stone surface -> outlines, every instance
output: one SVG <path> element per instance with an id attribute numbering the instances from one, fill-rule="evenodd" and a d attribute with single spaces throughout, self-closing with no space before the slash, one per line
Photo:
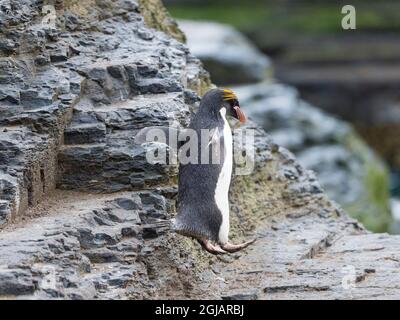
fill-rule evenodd
<path id="1" fill-rule="evenodd" d="M 396 233 L 400 233 L 400 199 L 396 197 L 391 199 L 391 209 L 393 216 L 394 221 L 393 226 L 393 232 Z"/>
<path id="2" fill-rule="evenodd" d="M 304 166 L 317 172 L 319 180 L 329 196 L 345 208 L 349 214 L 363 222 L 369 230 L 382 232 L 391 230 L 391 218 L 389 204 L 389 178 L 387 169 L 383 163 L 356 134 L 351 125 L 317 109 L 318 108 L 303 101 L 294 87 L 278 84 L 272 77 L 264 72 L 259 79 L 251 78 L 243 78 L 244 85 L 234 89 L 238 93 L 241 104 L 254 121 L 263 126 L 266 131 L 270 133 L 276 142 L 294 152 Z M 224 57 L 238 53 L 248 52 L 248 57 L 238 59 L 244 64 L 250 61 L 260 69 L 267 57 L 252 47 L 239 32 L 226 25 L 199 21 L 182 21 L 182 26 L 187 34 L 189 47 L 206 65 L 211 55 L 215 61 L 220 56 Z M 235 72 L 236 65 L 232 65 L 233 70 L 229 70 L 226 78 L 222 80 L 222 84 L 227 85 Z M 208 68 L 213 79 L 219 78 L 219 70 L 213 65 Z M 225 42 L 229 43 L 226 50 L 222 48 Z M 251 66 L 245 66 L 248 71 L 253 72 Z M 337 100 L 340 98 L 331 98 L 330 101 Z M 259 83 L 255 80 L 264 80 Z"/>
<path id="3" fill-rule="evenodd" d="M 187 35 L 187 43 L 192 53 L 204 63 L 206 69 L 211 73 L 213 82 L 219 85 L 238 84 L 253 82 L 262 80 L 270 73 L 272 68 L 269 59 L 265 56 L 240 33 L 230 26 L 211 22 L 201 22 L 180 20 L 179 25 Z"/>
<path id="4" fill-rule="evenodd" d="M 11 5 L 7 0 L 0 16 L 1 48 L 0 143 L 0 299 L 117 299 L 198 298 L 202 299 L 361 298 L 399 298 L 398 277 L 398 237 L 369 233 L 327 198 L 313 173 L 304 169 L 290 152 L 274 143 L 259 126 L 250 122 L 242 129 L 251 129 L 255 134 L 253 170 L 251 175 L 235 176 L 231 190 L 231 231 L 233 243 L 255 235 L 259 241 L 245 251 L 232 255 L 217 257 L 209 255 L 194 241 L 170 232 L 170 219 L 176 214 L 176 166 L 151 165 L 142 159 L 150 145 L 135 145 L 133 139 L 137 130 L 146 126 L 172 123 L 179 126 L 186 125 L 201 96 L 211 85 L 208 75 L 184 45 L 165 33 L 148 28 L 144 20 L 160 24 L 157 15 L 167 15 L 159 1 L 150 1 L 155 5 L 146 7 L 135 1 L 73 1 L 57 2 L 58 21 L 54 29 L 40 23 L 41 1 L 25 0 Z M 244 149 L 235 130 L 235 147 Z M 162 23 L 157 29 L 175 33 Z M 349 291 L 344 289 L 348 283 L 356 286 Z"/>
<path id="5" fill-rule="evenodd" d="M 168 34 L 179 41 L 184 42 L 186 41 L 186 37 L 184 33 L 178 26 L 177 22 L 172 18 L 160 0 L 139 0 L 140 10 L 145 20 L 146 24 L 150 27 L 155 28 Z M 152 36 L 151 32 L 147 32 L 148 35 Z M 144 34 L 143 30 L 141 33 Z"/>
<path id="6" fill-rule="evenodd" d="M 306 167 L 315 171 L 322 186 L 330 198 L 342 205 L 349 214 L 363 223 L 368 229 L 378 232 L 391 230 L 392 217 L 389 206 L 388 173 L 384 164 L 357 135 L 350 125 L 323 112 L 302 100 L 294 88 L 282 84 L 265 82 L 235 88 L 244 109 L 251 119 L 259 124 L 270 133 L 275 142 L 289 149 L 295 153 L 300 163 Z"/>
<path id="7" fill-rule="evenodd" d="M 142 193 L 128 192 L 100 196 L 71 192 L 59 191 L 53 196 L 58 198 L 54 207 L 46 203 L 40 209 L 47 215 L 2 231 L 0 242 L 0 293 L 2 297 L 25 299 L 91 299 L 194 298 L 235 299 L 398 299 L 400 295 L 397 252 L 400 244 L 400 236 L 367 233 L 355 220 L 349 219 L 339 210 L 329 206 L 329 202 L 321 198 L 321 192 L 314 196 L 304 191 L 300 193 L 292 186 L 292 191 L 279 187 L 279 180 L 283 181 L 285 176 L 271 172 L 272 176 L 269 184 L 275 186 L 274 195 L 259 197 L 257 209 L 266 198 L 271 202 L 288 199 L 265 210 L 258 210 L 257 226 L 250 227 L 250 233 L 256 234 L 257 242 L 247 250 L 233 255 L 219 257 L 211 256 L 204 252 L 196 242 L 170 232 L 168 220 L 173 212 L 154 204 L 160 200 L 171 205 L 171 200 L 162 196 L 165 190 Z M 244 226 L 239 223 L 240 215 L 234 213 L 232 226 L 249 235 L 248 224 L 251 219 L 245 219 Z M 279 165 L 284 154 L 270 154 L 271 164 Z M 165 217 L 160 219 L 148 217 L 150 213 Z M 278 214 L 284 206 L 286 215 Z M 303 205 L 298 203 L 299 198 L 303 200 Z"/>
<path id="8" fill-rule="evenodd" d="M 147 124 L 167 124 L 172 121 L 179 125 L 186 125 L 190 104 L 185 104 L 192 91 L 201 94 L 210 83 L 207 72 L 200 68 L 200 64 L 182 44 L 163 33 L 154 31 L 146 26 L 143 17 L 163 6 L 155 0 L 143 9 L 145 13 L 140 14 L 138 4 L 134 1 L 104 1 L 93 7 L 92 1 L 68 2 L 56 7 L 59 18 L 54 26 L 49 26 L 38 19 L 30 23 L 41 11 L 42 3 L 28 0 L 15 6 L 8 6 L 1 19 L 1 39 L 9 44 L 0 59 L 1 70 L 0 119 L 0 195 L 2 202 L 0 209 L 0 225 L 22 216 L 28 206 L 36 204 L 59 184 L 59 188 L 98 191 L 113 191 L 143 187 L 147 184 L 166 182 L 174 169 L 157 165 L 148 165 L 144 160 L 145 148 L 132 145 L 135 132 Z M 105 180 L 98 183 L 93 181 L 93 173 Z"/>
<path id="9" fill-rule="evenodd" d="M 398 137 L 399 133 L 400 114 L 399 95 L 398 87 L 400 66 L 399 59 L 400 48 L 393 33 L 387 31 L 378 33 L 373 32 L 328 34 L 322 35 L 308 35 L 306 40 L 303 35 L 280 37 L 279 52 L 276 58 L 276 75 L 281 81 L 296 86 L 304 98 L 320 108 L 353 124 L 362 137 L 384 158 L 395 168 L 400 168 L 400 146 Z M 256 41 L 265 35 L 260 33 L 260 37 L 252 38 Z M 258 42 L 264 50 L 268 50 L 263 44 Z M 318 46 L 318 50 L 313 49 Z"/>

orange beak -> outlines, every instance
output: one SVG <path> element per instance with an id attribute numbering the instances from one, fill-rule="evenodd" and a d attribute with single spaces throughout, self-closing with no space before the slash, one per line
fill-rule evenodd
<path id="1" fill-rule="evenodd" d="M 234 106 L 234 109 L 237 115 L 237 117 L 241 123 L 245 123 L 246 121 L 246 117 L 245 115 L 239 106 Z"/>

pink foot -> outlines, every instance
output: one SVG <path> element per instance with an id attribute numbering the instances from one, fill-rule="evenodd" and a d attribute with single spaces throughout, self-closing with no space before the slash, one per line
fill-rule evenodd
<path id="1" fill-rule="evenodd" d="M 202 246 L 205 250 L 212 254 L 216 255 L 221 254 L 226 254 L 227 252 L 222 249 L 219 245 L 213 245 L 209 240 L 199 239 L 198 240 L 198 241 Z"/>
<path id="2" fill-rule="evenodd" d="M 241 244 L 237 244 L 237 245 L 229 243 L 229 242 L 226 243 L 221 246 L 223 250 L 227 252 L 232 253 L 239 251 L 247 247 L 256 241 L 255 237 L 254 239 L 251 240 L 243 243 Z"/>

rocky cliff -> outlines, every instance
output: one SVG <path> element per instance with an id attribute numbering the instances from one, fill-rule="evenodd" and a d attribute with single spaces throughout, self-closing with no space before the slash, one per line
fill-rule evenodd
<path id="1" fill-rule="evenodd" d="M 268 132 L 276 143 L 292 151 L 303 166 L 316 172 L 321 185 L 329 197 L 340 204 L 349 215 L 362 222 L 367 229 L 375 232 L 396 231 L 390 211 L 389 173 L 384 163 L 374 152 L 356 133 L 351 124 L 343 121 L 303 100 L 295 88 L 278 82 L 273 76 L 272 65 L 267 57 L 239 32 L 229 25 L 204 21 L 179 20 L 179 25 L 186 34 L 188 47 L 202 61 L 216 83 L 233 88 L 240 97 L 241 105 L 245 110 L 247 115 Z"/>
<path id="2" fill-rule="evenodd" d="M 400 298 L 398 266 L 399 237 L 368 233 L 325 196 L 313 173 L 304 169 L 289 151 L 273 143 L 263 130 L 250 123 L 247 127 L 255 130 L 255 171 L 249 176 L 235 176 L 231 190 L 232 237 L 235 242 L 248 235 L 257 235 L 258 241 L 246 251 L 223 257 L 209 256 L 193 241 L 170 232 L 168 220 L 175 214 L 176 166 L 149 164 L 145 158 L 146 148 L 134 143 L 134 134 L 144 126 L 174 124 L 185 127 L 203 92 L 212 85 L 207 73 L 182 42 L 183 36 L 159 1 L 107 0 L 55 1 L 24 0 L 20 1 L 3 1 L 0 7 L 0 221 L 0 298 L 122 299 L 153 298 L 227 298 L 242 299 L 317 298 Z"/>

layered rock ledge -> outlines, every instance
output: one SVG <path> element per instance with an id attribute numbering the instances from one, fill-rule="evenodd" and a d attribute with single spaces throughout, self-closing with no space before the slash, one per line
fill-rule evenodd
<path id="1" fill-rule="evenodd" d="M 58 18 L 55 25 L 49 24 L 42 14 L 43 0 L 3 1 L 0 10 L 0 224 L 0 298 L 54 299 L 212 298 L 237 299 L 326 298 L 399 298 L 399 236 L 369 233 L 327 198 L 312 172 L 304 169 L 290 152 L 274 143 L 262 129 L 251 123 L 246 126 L 255 130 L 255 170 L 251 175 L 234 177 L 231 193 L 232 239 L 239 242 L 243 237 L 256 235 L 259 241 L 247 250 L 233 255 L 216 257 L 203 252 L 196 242 L 170 232 L 169 219 L 175 215 L 176 166 L 150 165 L 145 160 L 146 147 L 136 145 L 133 138 L 137 130 L 149 125 L 170 124 L 186 126 L 200 96 L 212 85 L 206 71 L 181 41 L 185 38 L 158 0 L 136 2 L 128 0 L 106 1 L 47 1 L 53 4 Z"/>

